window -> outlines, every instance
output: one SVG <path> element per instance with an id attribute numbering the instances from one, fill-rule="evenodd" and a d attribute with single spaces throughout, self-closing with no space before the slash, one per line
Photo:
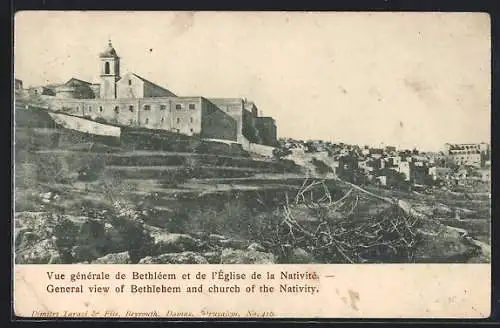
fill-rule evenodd
<path id="1" fill-rule="evenodd" d="M 176 109 L 178 109 L 178 110 L 182 109 L 182 105 L 180 104 L 176 104 Z"/>
<path id="2" fill-rule="evenodd" d="M 107 74 L 110 74 L 110 66 L 109 62 L 105 62 L 105 72 L 103 73 Z"/>
<path id="3" fill-rule="evenodd" d="M 35 95 L 39 94 L 38 93 L 38 90 L 34 90 Z"/>
<path id="4" fill-rule="evenodd" d="M 134 111 L 134 106 L 132 105 L 129 106 L 129 111 L 132 112 Z"/>
<path id="5" fill-rule="evenodd" d="M 166 105 L 160 105 L 160 110 L 166 110 Z"/>
<path id="6" fill-rule="evenodd" d="M 92 106 L 89 105 L 88 108 L 89 112 L 93 111 L 92 110 Z"/>
<path id="7" fill-rule="evenodd" d="M 117 106 L 116 105 L 114 109 L 115 113 L 119 113 L 119 107 Z"/>
<path id="8" fill-rule="evenodd" d="M 191 127 L 190 132 L 193 133 L 193 129 Z"/>
<path id="9" fill-rule="evenodd" d="M 147 117 L 145 120 L 145 124 L 148 124 L 149 123 L 149 119 Z"/>
<path id="10" fill-rule="evenodd" d="M 190 123 L 193 123 L 194 120 L 193 117 L 190 117 Z"/>
<path id="11" fill-rule="evenodd" d="M 161 118 L 161 123 L 164 123 L 164 117 Z"/>
<path id="12" fill-rule="evenodd" d="M 189 108 L 190 110 L 194 110 L 195 108 L 195 104 L 189 104 Z"/>
<path id="13" fill-rule="evenodd" d="M 150 110 L 150 105 L 144 105 L 144 110 Z"/>
<path id="14" fill-rule="evenodd" d="M 130 78 L 128 81 L 128 85 L 132 85 L 132 81 Z"/>
<path id="15" fill-rule="evenodd" d="M 179 125 L 180 121 L 180 118 L 177 118 L 177 122 Z"/>
<path id="16" fill-rule="evenodd" d="M 103 107 L 101 105 L 99 108 L 100 113 L 101 112 L 103 111 Z"/>
<path id="17" fill-rule="evenodd" d="M 133 119 L 130 119 L 129 122 L 129 124 L 133 124 Z"/>
<path id="18" fill-rule="evenodd" d="M 76 110 L 79 110 L 79 106 L 76 106 Z"/>

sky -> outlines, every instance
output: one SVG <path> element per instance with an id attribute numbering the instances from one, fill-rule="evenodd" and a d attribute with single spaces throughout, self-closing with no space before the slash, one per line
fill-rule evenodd
<path id="1" fill-rule="evenodd" d="M 23 11 L 15 15 L 14 65 L 15 75 L 25 86 L 64 82 L 73 77 L 97 82 L 99 78 L 99 52 L 105 49 L 109 38 L 121 58 L 121 73 L 134 72 L 182 96 L 227 97 L 244 97 L 255 102 L 261 114 L 275 118 L 279 137 L 322 140 L 372 146 L 391 145 L 432 151 L 441 149 L 447 143 L 490 142 L 491 90 L 490 19 L 486 13 L 458 13 L 252 12 L 67 12 Z"/>

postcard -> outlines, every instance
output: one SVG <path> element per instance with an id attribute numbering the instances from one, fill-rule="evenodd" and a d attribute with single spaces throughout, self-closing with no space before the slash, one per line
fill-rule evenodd
<path id="1" fill-rule="evenodd" d="M 489 15 L 482 13 L 356 12 L 204 12 L 22 11 L 15 15 L 13 106 L 14 127 L 13 302 L 16 316 L 29 318 L 486 318 L 491 312 L 491 39 Z"/>

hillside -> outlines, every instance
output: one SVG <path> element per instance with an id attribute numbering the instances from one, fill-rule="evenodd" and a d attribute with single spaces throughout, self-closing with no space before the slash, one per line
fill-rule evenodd
<path id="1" fill-rule="evenodd" d="M 245 152 L 240 147 L 164 132 L 133 129 L 122 129 L 120 138 L 96 136 L 67 129 L 55 123 L 41 111 L 24 111 L 16 116 L 15 157 L 15 229 L 16 263 L 365 263 L 398 262 L 489 262 L 489 197 L 480 195 L 473 201 L 449 194 L 431 196 L 377 189 L 364 189 L 341 180 L 329 173 L 320 175 L 308 159 L 292 160 L 262 159 Z"/>

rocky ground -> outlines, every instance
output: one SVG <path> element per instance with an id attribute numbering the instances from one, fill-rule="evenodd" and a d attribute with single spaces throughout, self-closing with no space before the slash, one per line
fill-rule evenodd
<path id="1" fill-rule="evenodd" d="M 226 194 L 211 196 L 221 199 L 219 206 L 213 205 L 215 201 L 185 200 L 173 200 L 179 207 L 172 206 L 161 211 L 146 203 L 141 206 L 123 197 L 116 197 L 112 203 L 105 195 L 88 192 L 85 199 L 81 194 L 61 190 L 60 194 L 54 185 L 48 193 L 46 187 L 41 187 L 20 190 L 16 195 L 21 201 L 14 216 L 16 263 L 227 263 L 346 263 L 338 254 L 320 253 L 312 241 L 298 242 L 300 235 L 296 233 L 294 240 L 284 238 L 280 241 L 282 249 L 277 249 L 277 243 L 269 233 L 282 218 L 283 212 L 276 208 L 263 207 L 254 212 L 256 206 L 246 202 L 242 202 Z M 435 198 L 410 195 L 409 199 L 399 201 L 409 214 L 421 218 L 421 222 L 404 235 L 415 240 L 410 258 L 392 257 L 386 254 L 380 254 L 365 261 L 369 263 L 394 262 L 471 262 L 482 263 L 490 261 L 489 219 L 479 210 L 489 203 L 485 200 L 473 202 L 455 200 L 454 207 L 447 205 Z M 343 216 L 338 211 L 330 210 L 325 214 L 301 204 L 290 204 L 289 213 L 300 226 L 311 231 L 319 227 L 324 217 L 341 220 Z M 369 222 L 378 223 L 391 207 L 386 202 L 367 197 L 358 202 L 355 222 L 350 226 L 365 226 Z M 339 232 L 346 227 L 345 221 L 331 224 L 339 227 Z M 183 201 L 190 211 L 181 210 Z M 467 204 L 473 204 L 476 209 L 466 209 Z M 354 242 L 346 238 L 339 242 Z M 401 231 L 401 225 L 393 231 Z M 384 225 L 387 234 L 391 230 Z M 339 200 L 341 194 L 333 196 Z"/>
<path id="2" fill-rule="evenodd" d="M 77 142 L 74 135 L 65 131 L 65 137 L 56 129 L 49 127 L 41 130 L 30 126 L 22 128 L 16 137 L 14 241 L 16 263 L 225 263 L 371 263 L 490 262 L 490 193 L 457 193 L 437 191 L 431 195 L 370 188 L 360 190 L 328 174 L 316 177 L 312 184 L 306 184 L 304 173 L 315 169 L 307 161 L 294 163 L 256 159 L 242 153 L 225 156 L 226 149 L 211 148 L 198 153 L 184 149 L 133 151 L 129 147 Z M 316 189 L 307 189 L 314 184 Z"/>
<path id="3" fill-rule="evenodd" d="M 160 228 L 145 224 L 139 219 L 131 219 L 128 215 L 109 218 L 104 211 L 101 218 L 83 216 L 61 215 L 45 212 L 18 212 L 15 217 L 16 263 L 33 263 L 40 264 L 53 263 L 109 263 L 124 264 L 131 263 L 148 264 L 189 263 L 196 264 L 219 263 L 233 264 L 244 263 L 274 263 L 275 259 L 273 254 L 264 251 L 263 247 L 257 243 L 233 239 L 217 234 L 190 234 L 170 233 Z"/>

